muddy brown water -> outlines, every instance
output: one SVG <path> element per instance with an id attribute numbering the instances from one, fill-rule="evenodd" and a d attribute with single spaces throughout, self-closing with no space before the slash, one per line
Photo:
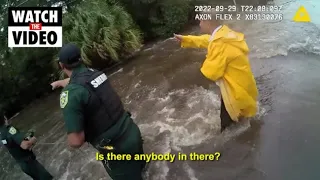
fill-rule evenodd
<path id="1" fill-rule="evenodd" d="M 250 60 L 260 93 L 259 100 L 259 112 L 250 124 L 245 123 L 219 135 L 219 117 L 220 97 L 218 89 L 214 84 L 203 77 L 199 70 L 205 54 L 205 50 L 189 49 L 180 49 L 175 40 L 169 39 L 155 43 L 146 48 L 132 61 L 109 75 L 113 85 L 120 95 L 127 109 L 131 111 L 135 120 L 141 129 L 145 143 L 145 149 L 146 153 L 210 153 L 220 152 L 219 161 L 177 161 L 173 163 L 162 161 L 154 161 L 149 164 L 144 179 L 153 180 L 264 180 L 298 180 L 302 179 L 315 180 L 320 178 L 318 167 L 320 158 L 318 154 L 320 149 L 319 142 L 320 138 L 319 134 L 320 126 L 318 118 L 320 114 L 320 79 L 319 72 L 320 66 L 319 55 L 320 23 L 316 20 L 307 24 L 295 23 L 291 21 L 294 12 L 301 4 L 305 5 L 311 15 L 317 16 L 320 8 L 319 1 L 292 1 L 288 2 L 279 0 L 274 2 L 284 5 L 285 20 L 278 22 L 233 22 L 231 26 L 245 33 L 251 51 Z M 57 179 L 66 180 L 89 180 L 109 179 L 100 162 L 95 160 L 95 150 L 87 145 L 78 150 L 72 150 L 67 147 L 63 121 L 59 107 L 59 92 L 55 92 L 49 97 L 36 101 L 14 118 L 13 123 L 22 130 L 35 129 L 39 140 L 34 150 L 39 160 Z M 29 179 L 21 171 L 3 147 L 1 147 L 0 179 L 7 180 L 20 180 Z M 197 27 L 190 32 L 197 33 Z"/>

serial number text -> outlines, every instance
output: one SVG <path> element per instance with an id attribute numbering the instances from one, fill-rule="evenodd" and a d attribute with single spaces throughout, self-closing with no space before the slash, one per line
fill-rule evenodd
<path id="1" fill-rule="evenodd" d="M 252 13 L 250 14 L 245 14 L 245 20 L 263 20 L 272 21 L 283 20 L 283 14 L 271 13 L 265 13 L 267 14 L 259 13 Z"/>

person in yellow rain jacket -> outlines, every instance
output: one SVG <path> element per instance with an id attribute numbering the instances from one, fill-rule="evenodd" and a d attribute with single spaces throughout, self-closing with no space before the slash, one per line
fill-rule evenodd
<path id="1" fill-rule="evenodd" d="M 222 98 L 221 99 L 221 110 L 220 114 L 221 122 L 221 133 L 229 126 L 239 121 L 239 118 L 244 117 L 252 117 L 256 115 L 257 109 L 257 100 L 258 92 L 253 73 L 252 73 L 248 57 L 249 49 L 242 33 L 236 32 L 232 30 L 227 26 L 216 20 L 207 20 L 205 21 L 200 21 L 199 25 L 201 30 L 206 35 L 195 36 L 189 35 L 185 36 L 174 34 L 174 37 L 181 42 L 181 47 L 186 48 L 207 48 L 207 54 L 200 71 L 207 78 L 215 82 L 220 88 Z"/>

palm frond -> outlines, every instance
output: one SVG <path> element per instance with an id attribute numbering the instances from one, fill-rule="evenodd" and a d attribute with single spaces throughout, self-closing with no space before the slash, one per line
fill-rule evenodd
<path id="1" fill-rule="evenodd" d="M 117 5 L 108 5 L 104 0 L 97 0 L 93 1 L 88 1 L 78 6 L 76 11 L 71 14 L 67 14 L 63 21 L 64 39 L 65 42 L 73 42 L 77 44 L 81 47 L 81 52 L 84 62 L 88 65 L 100 64 L 104 62 L 108 64 L 122 60 L 125 55 L 133 52 L 141 47 L 141 32 L 136 27 L 130 15 L 125 10 L 125 9 Z"/>

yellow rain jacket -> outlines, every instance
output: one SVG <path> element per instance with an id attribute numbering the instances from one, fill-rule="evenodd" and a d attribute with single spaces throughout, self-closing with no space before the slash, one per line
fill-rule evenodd
<path id="1" fill-rule="evenodd" d="M 257 100 L 258 92 L 253 74 L 249 62 L 248 55 L 249 49 L 244 39 L 244 35 L 241 33 L 233 31 L 224 25 L 216 33 L 212 39 L 210 35 L 192 36 L 190 35 L 182 37 L 181 47 L 202 48 L 207 48 L 207 54 L 201 69 L 202 74 L 209 79 L 216 82 L 220 88 L 222 97 L 224 101 L 226 109 L 233 120 L 237 122 L 239 117 L 252 117 L 256 115 L 257 109 Z"/>

